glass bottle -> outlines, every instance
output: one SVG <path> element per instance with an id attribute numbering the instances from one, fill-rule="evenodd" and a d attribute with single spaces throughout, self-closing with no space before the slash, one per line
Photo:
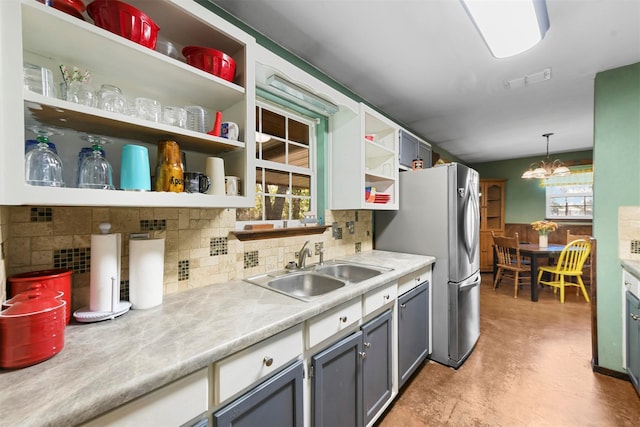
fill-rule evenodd
<path id="1" fill-rule="evenodd" d="M 181 158 L 180 148 L 177 142 L 169 140 L 162 140 L 158 142 L 158 153 L 156 170 L 155 191 L 174 192 L 184 192 L 184 173 Z"/>

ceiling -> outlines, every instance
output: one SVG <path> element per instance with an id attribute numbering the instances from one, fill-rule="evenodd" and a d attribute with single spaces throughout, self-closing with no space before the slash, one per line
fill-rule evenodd
<path id="1" fill-rule="evenodd" d="M 590 150 L 593 146 L 593 112 L 595 73 L 640 61 L 640 0 L 546 0 L 551 26 L 542 42 L 522 54 L 509 58 L 497 59 L 492 56 L 458 0 L 210 0 L 258 31 L 311 64 L 417 134 L 469 164 L 545 154 L 547 141 L 540 135 L 549 132 L 555 133 L 550 140 L 550 153 Z M 551 79 L 515 89 L 505 89 L 504 82 L 542 71 L 551 67 Z"/>

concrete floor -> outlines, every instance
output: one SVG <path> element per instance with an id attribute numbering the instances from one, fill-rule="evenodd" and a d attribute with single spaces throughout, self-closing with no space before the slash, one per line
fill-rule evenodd
<path id="1" fill-rule="evenodd" d="M 512 281 L 506 279 L 497 291 L 492 291 L 491 276 L 483 274 L 481 289 L 481 336 L 470 358 L 457 370 L 432 362 L 426 363 L 407 385 L 379 423 L 379 427 L 464 426 L 640 426 L 640 398 L 630 382 L 591 372 L 591 353 L 590 308 L 581 296 L 576 296 L 573 290 L 567 293 L 565 305 L 560 304 L 558 299 L 549 288 L 541 289 L 539 303 L 531 303 L 529 286 L 521 288 L 518 299 L 514 299 Z"/>

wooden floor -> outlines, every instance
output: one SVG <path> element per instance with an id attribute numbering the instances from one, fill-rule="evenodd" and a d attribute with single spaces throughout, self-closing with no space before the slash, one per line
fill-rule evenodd
<path id="1" fill-rule="evenodd" d="M 558 299 L 549 288 L 541 289 L 539 303 L 530 302 L 530 287 L 523 287 L 517 300 L 513 298 L 513 286 L 506 282 L 495 292 L 492 288 L 490 275 L 483 275 L 481 290 L 481 335 L 475 349 L 467 361 L 457 370 L 432 362 L 426 363 L 405 388 L 379 423 L 378 427 L 466 426 L 640 426 L 640 398 L 630 382 L 591 372 L 591 342 L 589 305 L 573 291 L 567 293 L 565 305 L 560 304 Z"/>

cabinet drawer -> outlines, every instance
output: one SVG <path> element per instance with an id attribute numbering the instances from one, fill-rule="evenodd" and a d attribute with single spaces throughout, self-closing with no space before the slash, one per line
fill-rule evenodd
<path id="1" fill-rule="evenodd" d="M 398 287 L 397 294 L 401 295 L 414 288 L 420 284 L 428 280 L 431 280 L 431 265 L 429 265 L 400 278 L 398 281 Z"/>
<path id="2" fill-rule="evenodd" d="M 365 294 L 363 298 L 363 315 L 366 316 L 372 313 L 387 304 L 394 301 L 397 296 L 397 284 L 394 282 L 373 290 Z"/>
<path id="3" fill-rule="evenodd" d="M 214 405 L 218 405 L 242 390 L 274 372 L 302 354 L 303 349 L 302 326 L 298 325 L 224 359 L 214 364 Z"/>
<path id="4" fill-rule="evenodd" d="M 82 425 L 84 427 L 122 426 L 145 425 L 181 425 L 207 411 L 208 407 L 208 370 L 205 368 L 137 399 Z"/>
<path id="5" fill-rule="evenodd" d="M 628 271 L 623 269 L 623 281 L 624 287 L 637 297 L 640 298 L 640 280 Z"/>
<path id="6" fill-rule="evenodd" d="M 308 321 L 308 348 L 311 348 L 326 339 L 346 328 L 360 321 L 362 314 L 362 306 L 360 297 L 326 312 L 313 318 Z"/>

